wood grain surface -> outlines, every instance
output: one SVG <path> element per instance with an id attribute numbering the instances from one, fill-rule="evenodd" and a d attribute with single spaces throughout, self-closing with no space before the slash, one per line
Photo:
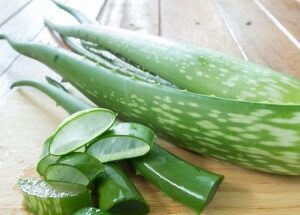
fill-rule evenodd
<path id="1" fill-rule="evenodd" d="M 126 28 L 172 39 L 196 44 L 203 47 L 210 48 L 236 56 L 245 58 L 300 77 L 300 52 L 297 46 L 299 42 L 299 25 L 300 3 L 295 0 L 282 1 L 278 0 L 243 0 L 239 1 L 225 0 L 185 0 L 89 0 L 85 1 L 75 0 L 64 1 L 70 5 L 77 7 L 104 25 Z M 52 101 L 42 94 L 32 89 L 25 89 L 14 91 L 9 90 L 10 83 L 18 79 L 27 78 L 41 80 L 46 75 L 58 78 L 51 70 L 39 63 L 17 54 L 4 42 L 0 41 L 0 214 L 28 214 L 22 203 L 22 197 L 16 184 L 18 178 L 36 176 L 35 168 L 42 146 L 43 141 L 51 134 L 59 123 L 67 114 Z M 300 177 L 292 177 L 267 174 L 240 168 L 186 151 L 160 140 L 161 145 L 185 160 L 214 172 L 225 175 L 224 181 L 212 202 L 204 211 L 203 215 L 300 215 Z M 72 22 L 71 18 L 65 15 L 48 1 L 44 0 L 0 1 L 0 33 L 4 32 L 18 39 L 38 41 L 55 44 L 53 37 L 43 25 L 43 17 L 45 16 L 60 22 Z M 150 204 L 151 210 L 151 215 L 179 214 L 183 215 L 194 214 L 191 210 L 170 199 L 142 178 L 129 173 L 139 189 Z M 258 4 L 262 4 L 288 31 L 295 38 L 294 42 L 276 25 Z"/>

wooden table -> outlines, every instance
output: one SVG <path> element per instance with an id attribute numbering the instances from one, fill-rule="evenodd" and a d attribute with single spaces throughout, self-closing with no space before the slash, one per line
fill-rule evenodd
<path id="1" fill-rule="evenodd" d="M 65 2 L 80 9 L 98 20 L 101 24 L 120 27 L 196 44 L 205 47 L 210 48 L 266 65 L 272 68 L 300 77 L 300 4 L 299 0 L 167 0 L 74 0 Z M 0 214 L 26 214 L 16 182 L 19 177 L 36 176 L 35 165 L 41 150 L 43 140 L 50 135 L 61 120 L 67 115 L 65 111 L 56 107 L 52 101 L 40 93 L 29 89 L 10 91 L 9 86 L 12 81 L 23 78 L 43 79 L 46 74 L 56 78 L 47 67 L 25 57 L 17 55 L 6 43 L 1 41 L 0 46 L 0 196 Z M 284 215 L 300 215 L 300 177 L 288 177 L 261 173 L 236 167 L 229 164 L 200 156 L 177 148 L 162 141 L 162 145 L 187 161 L 221 174 L 225 174 L 225 180 L 215 197 L 203 214 L 208 215 Z M 69 19 L 48 1 L 44 0 L 12 0 L 8 1 L 0 0 L 0 33 L 4 32 L 18 39 L 39 41 L 54 43 L 53 38 L 49 32 L 43 25 L 43 15 L 60 21 Z M 149 202 L 151 206 L 151 214 L 193 214 L 190 210 L 167 197 L 140 177 L 132 176 L 138 188 Z"/>

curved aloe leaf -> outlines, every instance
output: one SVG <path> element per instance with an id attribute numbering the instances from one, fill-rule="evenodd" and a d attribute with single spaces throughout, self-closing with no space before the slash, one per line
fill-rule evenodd
<path id="1" fill-rule="evenodd" d="M 86 188 L 84 186 L 64 183 L 53 183 L 47 182 L 43 180 L 30 178 L 32 179 L 19 179 L 19 185 L 24 197 L 25 202 L 26 206 L 33 214 L 46 215 L 52 214 L 61 215 L 71 215 L 75 212 L 82 208 L 91 206 L 90 191 Z"/>
<path id="2" fill-rule="evenodd" d="M 87 60 L 84 60 L 76 55 L 62 50 L 58 50 L 50 46 L 31 43 L 18 43 L 10 39 L 10 43 L 18 52 L 43 62 L 71 83 L 96 104 L 111 108 L 136 122 L 144 123 L 176 142 L 181 146 L 196 152 L 204 154 L 242 166 L 268 172 L 295 175 L 300 175 L 300 125 L 299 121 L 300 111 L 300 104 L 279 104 L 259 103 L 213 97 L 145 83 L 114 73 Z"/>

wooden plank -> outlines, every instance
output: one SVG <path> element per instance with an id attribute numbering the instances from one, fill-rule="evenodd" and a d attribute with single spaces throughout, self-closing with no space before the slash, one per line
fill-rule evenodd
<path id="1" fill-rule="evenodd" d="M 19 12 L 31 2 L 33 0 L 12 0 L 8 1 L 4 0 L 0 0 L 0 6 L 1 10 L 0 17 L 0 26 L 1 26 L 16 14 Z"/>
<path id="2" fill-rule="evenodd" d="M 199 46 L 216 50 L 240 57 L 241 53 L 226 26 L 222 17 L 213 1 L 199 0 L 188 0 L 184 1 L 178 0 L 165 0 L 161 2 L 161 36 L 181 41 L 195 44 Z"/>
<path id="3" fill-rule="evenodd" d="M 294 0 L 284 0 L 286 1 L 278 0 L 258 0 L 258 2 L 261 2 L 263 6 L 265 6 L 268 11 L 292 34 L 298 41 L 299 43 L 300 37 L 300 4 Z"/>
<path id="4" fill-rule="evenodd" d="M 135 31 L 145 32 L 151 34 L 158 35 L 158 21 L 159 23 L 158 15 L 158 11 L 159 7 L 158 4 L 158 0 L 146 1 L 148 0 L 114 0 L 112 1 L 108 1 L 98 17 L 99 24 L 108 25 L 114 27 L 119 27 L 124 28 Z"/>
<path id="5" fill-rule="evenodd" d="M 6 104 L 0 110 L 0 122 L 6 122 L 0 124 L 0 156 L 0 166 L 4 170 L 0 172 L 0 197 L 0 213 L 9 214 L 25 214 L 21 201 L 21 197 L 15 184 L 18 176 L 32 176 L 36 174 L 34 169 L 41 147 L 42 142 L 54 129 L 67 113 L 56 107 L 54 103 L 38 92 L 26 89 L 18 91 L 11 96 Z M 229 215 L 241 214 L 254 215 L 279 215 L 288 213 L 293 215 L 300 214 L 300 208 L 298 203 L 300 187 L 300 177 L 286 177 L 260 173 L 235 167 L 228 164 L 199 156 L 164 142 L 160 142 L 164 147 L 186 160 L 199 166 L 225 175 L 225 180 L 216 196 L 203 214 L 208 215 L 218 214 Z M 107 18 L 106 24 L 110 24 L 109 12 L 115 17 L 117 13 L 122 17 L 111 21 L 125 28 L 130 28 L 131 24 L 139 26 L 138 30 L 158 34 L 158 21 L 157 4 L 153 4 L 147 12 L 152 16 L 146 17 L 137 14 L 145 9 L 136 7 L 135 0 L 130 7 L 125 7 L 126 1 L 121 4 L 109 7 L 109 1 L 100 15 L 100 20 Z M 143 179 L 132 174 L 135 182 L 151 206 L 151 215 L 170 214 L 192 214 L 192 211 L 167 197 Z M 22 75 L 28 76 L 31 72 L 34 77 L 42 76 L 43 72 L 48 73 L 49 69 L 25 57 L 20 57 L 9 70 L 8 74 L 18 77 Z M 44 30 L 36 40 L 46 41 L 50 39 L 48 31 Z M 137 24 L 140 23 L 148 23 L 147 19 L 151 19 L 154 24 Z M 181 31 L 173 31 L 172 35 L 181 33 Z M 142 17 L 144 21 L 136 20 L 136 17 Z M 22 74 L 15 73 L 22 70 Z M 127 16 L 122 15 L 129 11 Z M 17 130 L 19 135 L 14 135 Z M 230 53 L 230 46 L 228 51 L 223 51 Z M 120 11 L 114 13 L 112 10 Z M 186 7 L 193 7 L 187 4 Z M 143 2 L 139 7 L 143 7 Z"/>
<path id="6" fill-rule="evenodd" d="M 222 0 L 216 0 L 217 3 L 228 24 L 235 34 L 239 42 L 250 60 L 258 63 L 266 65 L 274 69 L 288 73 L 295 76 L 300 76 L 300 60 L 299 62 L 300 54 L 299 49 L 285 36 L 263 12 L 254 1 L 242 0 L 238 1 Z"/>

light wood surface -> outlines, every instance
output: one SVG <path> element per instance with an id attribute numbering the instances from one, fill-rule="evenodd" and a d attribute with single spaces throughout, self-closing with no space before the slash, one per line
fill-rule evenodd
<path id="1" fill-rule="evenodd" d="M 240 57 L 246 57 L 251 60 L 294 75 L 300 78 L 300 51 L 260 8 L 256 2 L 262 3 L 299 42 L 299 2 L 294 0 L 280 1 L 274 0 L 242 1 L 218 0 L 190 0 L 184 1 L 166 0 L 88 0 L 83 3 L 79 0 L 68 0 L 68 4 L 79 8 L 97 20 L 102 24 L 140 31 L 173 39 L 197 44 L 203 47 L 210 48 Z M 28 214 L 22 203 L 22 197 L 16 184 L 18 177 L 36 176 L 35 167 L 44 139 L 50 135 L 58 124 L 67 114 L 44 95 L 32 89 L 26 89 L 15 91 L 9 91 L 10 82 L 23 78 L 29 78 L 41 80 L 46 74 L 58 78 L 48 68 L 35 61 L 19 55 L 15 52 L 5 43 L 0 40 L 0 214 Z M 225 175 L 225 179 L 214 199 L 202 214 L 209 215 L 300 215 L 300 177 L 291 177 L 266 174 L 244 169 L 225 163 L 191 153 L 161 141 L 162 145 L 182 158 L 192 163 L 215 172 Z M 47 29 L 43 27 L 43 16 L 49 17 L 61 22 L 72 22 L 69 18 L 59 11 L 49 1 L 41 0 L 4 1 L 0 0 L 0 33 L 7 33 L 19 39 L 56 43 Z M 137 186 L 151 206 L 151 214 L 155 215 L 164 214 L 194 214 L 189 209 L 167 197 L 150 184 L 141 178 L 129 173 Z"/>

